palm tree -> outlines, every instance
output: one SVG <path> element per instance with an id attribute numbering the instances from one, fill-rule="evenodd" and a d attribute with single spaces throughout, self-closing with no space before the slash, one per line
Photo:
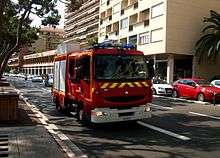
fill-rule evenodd
<path id="1" fill-rule="evenodd" d="M 194 55 L 198 57 L 198 62 L 199 64 L 203 57 L 207 57 L 210 59 L 216 59 L 216 58 L 220 51 L 220 14 L 212 10 L 210 12 L 210 17 L 205 17 L 203 22 L 206 24 L 207 24 L 202 31 L 202 35 L 195 45 L 196 54 Z"/>

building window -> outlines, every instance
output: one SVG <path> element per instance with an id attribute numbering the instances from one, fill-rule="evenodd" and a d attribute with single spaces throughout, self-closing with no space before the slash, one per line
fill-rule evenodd
<path id="1" fill-rule="evenodd" d="M 139 43 L 140 45 L 147 44 L 150 42 L 150 36 L 149 32 L 145 32 L 147 33 L 143 33 L 139 35 Z"/>
<path id="2" fill-rule="evenodd" d="M 128 18 L 124 18 L 126 19 L 122 19 L 120 24 L 120 28 L 123 29 L 128 27 Z"/>
<path id="3" fill-rule="evenodd" d="M 151 18 L 155 18 L 163 15 L 164 13 L 164 3 L 160 3 L 156 5 L 151 8 Z"/>
<path id="4" fill-rule="evenodd" d="M 113 14 L 115 14 L 119 12 L 120 12 L 121 8 L 120 3 L 119 3 L 113 6 Z"/>
<path id="5" fill-rule="evenodd" d="M 135 50 L 137 47 L 137 35 L 132 35 L 134 36 L 130 36 L 129 39 L 129 43 L 135 46 Z"/>
<path id="6" fill-rule="evenodd" d="M 164 28 L 157 28 L 159 29 L 152 30 L 151 33 L 151 41 L 152 43 L 157 42 L 159 42 L 163 40 L 163 31 L 162 33 L 163 29 Z"/>

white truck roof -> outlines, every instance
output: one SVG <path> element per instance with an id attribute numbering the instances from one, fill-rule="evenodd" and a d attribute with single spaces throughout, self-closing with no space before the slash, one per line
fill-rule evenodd
<path id="1" fill-rule="evenodd" d="M 64 54 L 77 51 L 80 51 L 80 44 L 78 43 L 62 43 L 58 45 L 57 50 L 56 49 L 57 54 Z"/>

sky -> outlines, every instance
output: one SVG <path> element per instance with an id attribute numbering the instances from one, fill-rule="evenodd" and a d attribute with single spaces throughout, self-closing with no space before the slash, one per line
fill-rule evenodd
<path id="1" fill-rule="evenodd" d="M 58 10 L 60 15 L 61 15 L 60 26 L 59 24 L 58 28 L 63 28 L 64 26 L 64 16 L 65 4 L 60 2 L 58 2 L 57 7 Z M 41 24 L 41 19 L 38 17 L 34 15 L 29 16 L 31 17 L 32 20 L 33 18 L 32 26 L 40 26 Z"/>
<path id="2" fill-rule="evenodd" d="M 63 28 L 64 26 L 64 16 L 65 4 L 60 2 L 58 2 L 57 7 L 58 10 L 60 15 L 61 15 L 60 25 L 56 28 Z M 33 21 L 31 25 L 32 26 L 36 26 L 37 27 L 41 26 L 41 19 L 38 17 L 34 15 L 30 15 L 30 17 Z M 16 0 L 11 0 L 16 3 L 18 1 Z"/>

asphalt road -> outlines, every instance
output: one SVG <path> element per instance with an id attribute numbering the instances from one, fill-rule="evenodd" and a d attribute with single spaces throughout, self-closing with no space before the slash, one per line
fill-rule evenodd
<path id="1" fill-rule="evenodd" d="M 51 98 L 50 88 L 45 88 L 42 83 L 34 83 L 20 79 L 9 79 L 12 84 L 22 92 L 25 97 L 27 97 L 29 102 L 37 106 L 46 116 L 53 123 L 76 145 L 89 157 L 110 158 L 193 158 L 215 158 L 220 157 L 220 106 L 206 105 L 195 103 L 191 103 L 181 100 L 175 100 L 163 97 L 155 97 L 152 104 L 153 116 L 151 119 L 144 120 L 135 124 L 127 123 L 108 124 L 91 128 L 84 127 L 76 121 L 76 118 L 72 116 L 67 116 L 64 114 L 57 112 Z"/>

